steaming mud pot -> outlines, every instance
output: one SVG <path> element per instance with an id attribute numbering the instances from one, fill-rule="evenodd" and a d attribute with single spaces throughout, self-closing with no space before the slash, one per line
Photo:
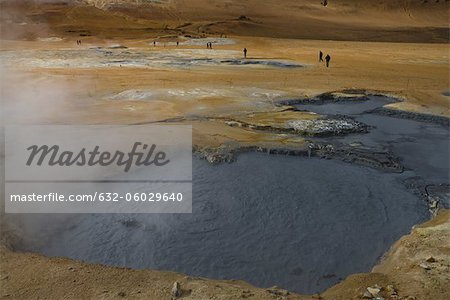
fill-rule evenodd
<path id="1" fill-rule="evenodd" d="M 321 292 L 351 274 L 370 271 L 372 267 L 397 239 L 408 232 L 412 226 L 429 218 L 428 206 L 421 196 L 410 188 L 410 184 L 431 184 L 427 192 L 434 193 L 435 184 L 448 183 L 448 128 L 439 124 L 377 114 L 377 109 L 394 101 L 387 97 L 363 97 L 337 98 L 332 101 L 298 101 L 290 103 L 298 109 L 312 111 L 325 115 L 335 113 L 370 127 L 365 133 L 311 138 L 312 143 L 329 143 L 335 146 L 362 149 L 370 153 L 391 152 L 400 157 L 407 171 L 397 173 L 331 160 L 321 160 L 316 158 L 286 157 L 253 153 L 241 154 L 233 164 L 210 165 L 204 160 L 194 158 L 194 199 L 192 215 L 111 215 L 53 216 L 26 216 L 22 225 L 28 234 L 20 248 L 55 256 L 65 256 L 85 261 L 111 265 L 176 271 L 195 276 L 225 279 L 241 279 L 262 287 L 277 285 L 301 293 Z M 146 191 L 146 185 L 138 185 L 135 189 Z M 437 194 L 447 196 L 438 188 Z"/>
<path id="2" fill-rule="evenodd" d="M 236 163 L 211 166 L 205 160 L 194 159 L 194 199 L 192 215 L 97 215 L 65 217 L 61 216 L 31 217 L 27 219 L 30 235 L 21 248 L 54 256 L 66 256 L 85 261 L 137 268 L 149 268 L 182 272 L 194 276 L 246 280 L 256 285 L 268 287 L 274 285 L 305 293 L 322 291 L 352 273 L 368 271 L 395 240 L 410 230 L 411 226 L 426 219 L 428 215 L 425 203 L 406 190 L 402 183 L 404 175 L 394 174 L 383 174 L 375 170 L 334 161 L 302 158 L 273 156 L 253 153 L 241 155 Z"/>

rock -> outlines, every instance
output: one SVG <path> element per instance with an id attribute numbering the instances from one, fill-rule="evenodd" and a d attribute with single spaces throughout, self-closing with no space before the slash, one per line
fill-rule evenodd
<path id="1" fill-rule="evenodd" d="M 276 286 L 274 286 L 266 290 L 270 293 L 279 296 L 288 296 L 290 294 L 289 291 L 282 289 Z"/>
<path id="2" fill-rule="evenodd" d="M 181 296 L 182 294 L 181 286 L 179 282 L 175 282 L 173 285 L 171 292 L 172 296 L 172 297 L 177 298 Z"/>
<path id="3" fill-rule="evenodd" d="M 240 123 L 236 121 L 230 121 L 226 122 L 227 125 L 231 127 L 242 127 L 242 123 Z"/>
<path id="4" fill-rule="evenodd" d="M 429 256 L 426 260 L 426 262 L 431 263 L 437 262 L 436 261 L 436 260 L 433 256 Z"/>
<path id="5" fill-rule="evenodd" d="M 431 270 L 431 266 L 425 263 L 422 263 L 418 265 L 420 266 L 420 267 L 426 270 Z"/>
<path id="6" fill-rule="evenodd" d="M 373 295 L 369 292 L 366 290 L 363 295 L 363 299 L 372 299 L 373 297 Z"/>
<path id="7" fill-rule="evenodd" d="M 380 288 L 378 285 L 376 285 L 372 287 L 368 287 L 367 290 L 373 297 L 377 297 L 381 290 L 381 286 Z"/>
<path id="8" fill-rule="evenodd" d="M 394 286 L 392 285 L 388 285 L 386 288 L 387 293 L 391 296 L 397 296 L 398 294 Z"/>

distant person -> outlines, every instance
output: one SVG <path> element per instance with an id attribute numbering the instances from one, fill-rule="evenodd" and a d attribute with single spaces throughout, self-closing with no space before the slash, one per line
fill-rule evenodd
<path id="1" fill-rule="evenodd" d="M 244 58 L 246 59 L 247 58 L 247 54 L 248 52 L 247 48 L 244 48 L 243 53 L 244 51 Z"/>
<path id="2" fill-rule="evenodd" d="M 323 62 L 323 53 L 321 50 L 319 53 L 319 62 Z"/>
<path id="3" fill-rule="evenodd" d="M 156 41 L 153 42 L 154 47 L 156 47 Z"/>
<path id="4" fill-rule="evenodd" d="M 179 45 L 179 41 L 176 42 L 177 48 Z"/>
<path id="5" fill-rule="evenodd" d="M 210 49 L 213 49 L 213 45 L 211 41 L 209 44 L 210 44 Z"/>
<path id="6" fill-rule="evenodd" d="M 331 57 L 328 53 L 326 57 L 325 56 L 326 64 L 326 65 L 328 69 L 331 59 Z"/>
<path id="7" fill-rule="evenodd" d="M 209 42 L 207 42 L 207 49 L 209 49 Z"/>

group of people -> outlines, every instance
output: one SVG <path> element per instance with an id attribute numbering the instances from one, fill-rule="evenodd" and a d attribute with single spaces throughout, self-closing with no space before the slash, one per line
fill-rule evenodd
<path id="1" fill-rule="evenodd" d="M 77 40 L 76 43 L 77 41 L 77 45 L 81 45 L 82 41 L 81 43 L 81 40 Z"/>
<path id="2" fill-rule="evenodd" d="M 319 51 L 319 62 L 324 62 L 324 59 L 325 59 L 327 69 L 330 65 L 331 57 L 328 53 L 324 58 L 324 53 L 321 51 Z M 212 42 L 208 42 L 207 45 L 207 49 L 213 49 L 213 44 Z M 244 48 L 243 51 L 244 57 L 246 60 L 248 51 L 247 48 Z M 81 40 L 77 40 L 77 45 L 81 45 Z M 156 46 L 156 41 L 153 41 L 153 45 Z M 179 46 L 179 42 L 177 40 L 176 45 Z"/>
<path id="3" fill-rule="evenodd" d="M 331 58 L 331 57 L 328 53 L 325 58 L 326 66 L 328 68 L 330 64 Z M 319 53 L 319 62 L 323 62 L 324 61 L 323 56 L 324 54 L 321 50 Z"/>

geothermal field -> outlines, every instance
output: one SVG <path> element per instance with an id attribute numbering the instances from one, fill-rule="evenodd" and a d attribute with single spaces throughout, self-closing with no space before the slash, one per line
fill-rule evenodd
<path id="1" fill-rule="evenodd" d="M 450 96 L 449 65 L 449 1 L 393 0 L 374 1 L 266 0 L 228 1 L 210 0 L 112 1 L 64 0 L 0 0 L 0 61 L 2 132 L 12 125 L 116 125 L 129 128 L 146 125 L 192 126 L 192 213 L 64 213 L 8 213 L 5 193 L 8 174 L 8 139 L 2 139 L 2 185 L 0 299 L 404 299 L 450 299 L 450 231 L 449 115 Z M 138 181 L 128 184 L 134 191 L 149 192 L 151 183 Z M 120 136 L 112 134 L 110 140 L 119 140 Z"/>

